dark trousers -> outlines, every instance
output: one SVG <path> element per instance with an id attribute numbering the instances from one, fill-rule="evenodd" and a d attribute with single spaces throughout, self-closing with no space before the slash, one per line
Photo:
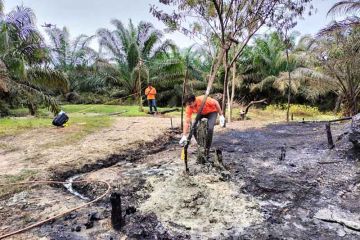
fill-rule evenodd
<path id="1" fill-rule="evenodd" d="M 200 120 L 204 118 L 207 118 L 208 122 L 208 137 L 206 145 L 207 150 L 208 149 L 210 149 L 212 143 L 214 128 L 216 121 L 218 113 L 217 112 L 213 112 L 205 115 L 201 115 L 201 119 Z M 196 131 L 194 131 L 194 134 L 196 134 Z"/>
<path id="2" fill-rule="evenodd" d="M 154 112 L 152 110 L 153 106 L 156 113 L 157 112 L 156 101 L 155 99 L 148 99 L 148 103 L 150 110 L 150 112 Z"/>

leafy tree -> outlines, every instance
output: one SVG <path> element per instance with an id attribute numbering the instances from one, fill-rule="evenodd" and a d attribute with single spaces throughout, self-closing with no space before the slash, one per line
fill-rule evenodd
<path id="1" fill-rule="evenodd" d="M 259 29 L 265 25 L 279 27 L 288 23 L 295 24 L 295 18 L 300 15 L 305 11 L 307 4 L 311 1 L 307 0 L 292 1 L 286 0 L 255 0 L 251 1 L 239 0 L 214 0 L 210 1 L 198 0 L 187 1 L 170 0 L 166 1 L 160 1 L 162 4 L 174 6 L 177 10 L 170 13 L 153 5 L 150 10 L 154 16 L 161 20 L 168 26 L 170 30 L 178 30 L 190 36 L 200 38 L 206 45 L 210 42 L 217 42 L 218 44 L 212 64 L 207 88 L 206 95 L 210 93 L 212 85 L 222 64 L 225 69 L 223 103 L 223 108 L 226 101 L 229 70 L 232 66 L 242 54 L 246 46 L 250 40 Z M 232 59 L 229 58 L 229 52 L 231 48 L 235 49 Z"/>

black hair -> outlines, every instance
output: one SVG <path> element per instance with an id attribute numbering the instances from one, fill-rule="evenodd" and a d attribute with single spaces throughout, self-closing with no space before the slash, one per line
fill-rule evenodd
<path id="1" fill-rule="evenodd" d="M 186 95 L 184 102 L 184 104 L 189 104 L 195 101 L 196 98 L 195 95 L 191 94 L 187 96 Z"/>

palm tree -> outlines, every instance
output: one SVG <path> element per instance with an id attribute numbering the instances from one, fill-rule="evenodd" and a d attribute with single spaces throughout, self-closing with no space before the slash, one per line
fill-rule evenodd
<path id="1" fill-rule="evenodd" d="M 320 35 L 311 42 L 309 46 L 312 53 L 317 64 L 316 66 L 321 67 L 322 73 L 326 74 L 328 79 L 327 83 L 330 85 L 338 97 L 338 102 L 343 104 L 343 113 L 347 116 L 351 116 L 358 113 L 358 105 L 360 90 L 360 27 L 355 27 L 350 29 L 344 29 L 340 32 L 329 32 L 328 34 Z"/>
<path id="2" fill-rule="evenodd" d="M 35 114 L 36 108 L 36 103 L 39 98 L 45 102 L 52 112 L 56 113 L 59 109 L 57 102 L 49 95 L 50 91 L 67 91 L 68 83 L 64 75 L 58 71 L 47 68 L 43 66 L 47 59 L 46 49 L 43 42 L 40 34 L 35 27 L 35 16 L 32 9 L 17 5 L 16 9 L 5 15 L 2 11 L 0 22 L 2 31 L 0 33 L 0 54 L 1 76 L 3 88 L 21 98 L 22 103 L 27 105 L 31 114 Z M 5 101 L 9 99 L 5 95 Z"/>
<path id="3" fill-rule="evenodd" d="M 302 41 L 307 48 L 307 66 L 298 68 L 293 71 L 292 76 L 294 80 L 291 87 L 293 92 L 300 92 L 309 99 L 314 99 L 321 95 L 331 92 L 337 94 L 337 106 L 341 104 L 343 108 L 343 114 L 347 116 L 351 116 L 357 113 L 358 109 L 360 90 L 360 28 L 354 28 L 353 29 L 339 32 L 330 32 L 326 34 L 323 33 L 315 38 L 312 38 L 308 36 L 303 38 Z M 274 87 L 283 92 L 288 79 L 285 73 L 281 73 L 274 81 Z"/>
<path id="4" fill-rule="evenodd" d="M 346 28 L 352 28 L 350 27 L 360 26 L 360 19 L 359 15 L 360 11 L 360 0 L 349 0 L 345 1 L 341 1 L 334 4 L 330 9 L 327 14 L 328 15 L 346 15 L 349 16 L 344 19 L 345 20 L 338 21 L 334 21 L 331 23 L 326 27 L 320 31 L 320 34 L 324 34 L 328 32 L 336 31 L 340 31 Z"/>
<path id="5" fill-rule="evenodd" d="M 294 55 L 289 56 L 288 60 L 286 54 L 286 47 L 279 34 L 275 32 L 269 35 L 265 35 L 265 37 L 256 39 L 255 45 L 250 53 L 251 66 L 247 67 L 252 71 L 247 70 L 247 74 L 252 76 L 255 83 L 251 85 L 250 90 L 253 92 L 258 90 L 261 92 L 267 92 L 269 97 L 273 95 L 272 91 L 278 88 L 274 88 L 274 82 L 279 74 L 286 71 L 293 71 L 299 63 Z M 294 33 L 289 39 L 291 47 L 293 44 L 295 35 Z"/>
<path id="6" fill-rule="evenodd" d="M 50 60 L 51 64 L 54 68 L 67 74 L 70 84 L 70 91 L 79 91 L 83 90 L 82 88 L 87 88 L 93 85 L 92 81 L 93 79 L 84 76 L 88 75 L 87 72 L 91 71 L 90 67 L 95 63 L 98 56 L 97 52 L 89 46 L 94 36 L 89 37 L 85 35 L 80 35 L 73 40 L 70 39 L 70 35 L 68 30 L 65 26 L 63 29 L 56 28 L 48 28 L 46 31 L 50 40 L 49 48 L 50 54 Z"/>
<path id="7" fill-rule="evenodd" d="M 131 20 L 130 20 L 127 28 L 125 28 L 122 22 L 116 19 L 115 19 L 110 22 L 115 26 L 115 30 L 111 30 L 103 28 L 98 30 L 97 33 L 102 53 L 108 61 L 106 68 L 106 72 L 102 71 L 105 77 L 111 79 L 113 83 L 119 85 L 125 90 L 127 95 L 133 94 L 140 98 L 141 98 L 140 89 L 142 89 L 144 82 L 147 82 L 149 78 L 149 70 L 152 64 L 153 63 L 158 62 L 157 59 L 161 54 L 166 53 L 169 49 L 173 49 L 176 47 L 168 40 L 161 42 L 162 33 L 154 28 L 152 24 L 147 22 L 140 22 L 137 27 L 134 26 Z M 112 68 L 111 75 L 108 70 Z M 142 62 L 145 64 L 140 64 Z"/>

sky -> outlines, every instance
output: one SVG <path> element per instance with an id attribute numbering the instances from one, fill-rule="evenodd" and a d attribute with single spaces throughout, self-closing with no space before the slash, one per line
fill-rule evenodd
<path id="1" fill-rule="evenodd" d="M 149 9 L 150 4 L 158 4 L 158 0 L 4 0 L 6 13 L 12 10 L 18 5 L 22 5 L 32 8 L 36 15 L 37 19 L 37 25 L 41 32 L 44 32 L 43 24 L 46 23 L 56 24 L 56 26 L 61 28 L 65 26 L 69 29 L 72 39 L 81 34 L 85 34 L 89 36 L 94 35 L 99 28 L 112 28 L 110 20 L 115 18 L 127 23 L 130 18 L 135 25 L 142 20 L 150 22 L 158 29 L 163 29 L 164 25 L 150 14 Z M 340 0 L 313 0 L 313 6 L 317 9 L 317 13 L 311 16 L 305 16 L 305 20 L 300 20 L 294 30 L 296 30 L 303 34 L 315 34 L 319 30 L 330 22 L 333 18 L 325 16 L 327 12 L 333 4 Z M 176 44 L 182 48 L 192 45 L 193 41 L 180 33 L 165 34 L 165 37 L 173 40 Z M 93 41 L 92 46 L 97 49 L 97 43 Z"/>

